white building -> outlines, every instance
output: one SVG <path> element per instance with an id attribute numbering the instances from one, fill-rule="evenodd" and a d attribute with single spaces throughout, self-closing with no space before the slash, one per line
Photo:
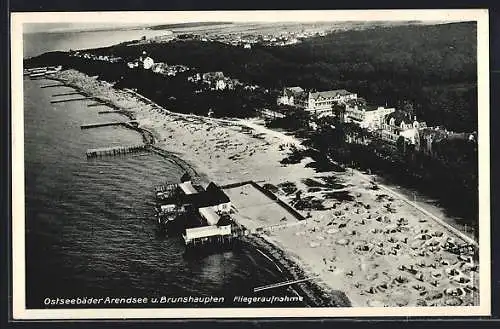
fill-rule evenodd
<path id="1" fill-rule="evenodd" d="M 374 107 L 367 104 L 365 100 L 360 98 L 361 99 L 350 100 L 346 102 L 345 113 L 344 117 L 346 122 L 352 122 L 357 123 L 360 127 L 368 129 L 378 129 L 383 126 L 385 117 L 391 113 L 395 112 L 395 108 L 386 108 L 382 106 Z"/>
<path id="2" fill-rule="evenodd" d="M 353 99 L 357 99 L 357 94 L 348 91 L 343 89 L 339 89 L 341 90 L 336 90 L 316 92 L 310 92 L 305 100 L 298 104 L 297 105 L 304 107 L 308 111 L 313 112 L 318 115 L 322 114 L 323 112 L 330 113 L 332 112 L 332 107 L 336 104 L 341 104 Z"/>
<path id="3" fill-rule="evenodd" d="M 127 66 L 132 69 L 133 68 L 135 68 L 139 66 L 139 63 L 136 61 L 132 61 L 134 62 L 129 62 L 128 61 Z"/>
<path id="4" fill-rule="evenodd" d="M 190 228 L 187 228 L 183 236 L 186 244 L 189 244 L 198 239 L 206 239 L 210 237 L 217 236 L 223 237 L 231 235 L 231 225 L 227 225 L 223 226 L 206 226 Z"/>
<path id="5" fill-rule="evenodd" d="M 295 101 L 299 99 L 302 95 L 304 98 L 305 94 L 304 90 L 300 87 L 285 87 L 282 92 L 282 94 L 278 97 L 277 102 L 278 105 L 295 105 Z"/>
<path id="6" fill-rule="evenodd" d="M 220 79 L 216 81 L 215 86 L 215 90 L 222 90 L 226 89 L 227 85 L 225 81 L 222 79 Z"/>
<path id="7" fill-rule="evenodd" d="M 412 118 L 408 115 L 404 113 L 400 112 L 393 112 L 385 117 L 384 121 L 380 130 L 379 131 L 380 136 L 385 140 L 391 142 L 395 143 L 399 137 L 404 137 L 406 141 L 410 143 L 415 145 L 420 144 L 420 140 L 419 131 L 422 129 L 427 127 L 425 122 L 421 122 L 417 121 L 416 117 Z"/>
<path id="8" fill-rule="evenodd" d="M 154 60 L 152 58 L 148 56 L 149 57 L 144 58 L 143 63 L 143 68 L 147 70 L 152 68 L 154 64 Z"/>

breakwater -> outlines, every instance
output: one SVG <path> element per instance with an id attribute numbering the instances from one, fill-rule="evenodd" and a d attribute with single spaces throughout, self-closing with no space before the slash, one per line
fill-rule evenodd
<path id="1" fill-rule="evenodd" d="M 93 99 L 93 97 L 79 97 L 81 98 L 76 98 L 52 100 L 49 102 L 53 104 L 59 103 L 62 103 L 74 101 L 80 101 L 84 100 Z"/>
<path id="2" fill-rule="evenodd" d="M 244 243 L 261 251 L 272 265 L 279 268 L 284 273 L 283 277 L 289 280 L 299 280 L 308 277 L 314 276 L 316 274 L 307 272 L 282 249 L 278 247 L 274 243 L 269 241 L 261 235 L 253 234 L 239 239 Z M 345 293 L 341 291 L 333 290 L 322 283 L 318 278 L 298 283 L 291 287 L 296 294 L 303 296 L 308 306 L 323 307 L 351 307 L 351 302 Z"/>
<path id="3" fill-rule="evenodd" d="M 130 121 L 128 122 L 105 122 L 99 123 L 87 124 L 81 125 L 81 129 L 87 129 L 103 127 L 110 126 L 124 126 L 126 127 L 133 126 L 137 127 L 137 122 L 135 121 Z"/>
<path id="4" fill-rule="evenodd" d="M 130 146 L 122 146 L 110 147 L 91 149 L 87 150 L 86 153 L 87 158 L 95 158 L 101 156 L 107 156 L 122 155 L 132 153 L 136 153 L 141 152 L 146 150 L 146 145 L 132 145 Z"/>

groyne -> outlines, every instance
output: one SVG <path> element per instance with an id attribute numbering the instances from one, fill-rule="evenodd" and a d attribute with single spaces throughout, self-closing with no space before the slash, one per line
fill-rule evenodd
<path id="1" fill-rule="evenodd" d="M 352 305 L 349 299 L 345 293 L 337 290 L 333 290 L 321 282 L 319 278 L 314 273 L 310 273 L 291 258 L 284 250 L 260 235 L 253 234 L 242 238 L 242 242 L 248 244 L 249 246 L 258 250 L 277 267 L 281 269 L 286 279 L 291 280 L 299 280 L 308 277 L 314 276 L 313 279 L 298 283 L 289 288 L 304 298 L 307 305 L 313 307 L 349 307 Z"/>
<path id="2" fill-rule="evenodd" d="M 121 126 L 130 127 L 137 126 L 137 122 L 136 121 L 122 122 L 118 121 L 120 122 L 107 122 L 88 124 L 80 125 L 81 129 L 87 129 L 103 127 L 112 126 Z"/>
<path id="3" fill-rule="evenodd" d="M 90 149 L 86 151 L 86 156 L 89 158 L 95 158 L 100 156 L 121 155 L 140 152 L 146 150 L 146 145 L 133 145 L 129 146 L 122 146 L 108 147 L 102 148 Z"/>
<path id="4" fill-rule="evenodd" d="M 65 99 L 51 100 L 50 103 L 54 104 L 58 103 L 62 103 L 74 101 L 81 101 L 86 100 L 93 99 L 93 97 L 81 97 L 79 98 L 73 98 Z"/>

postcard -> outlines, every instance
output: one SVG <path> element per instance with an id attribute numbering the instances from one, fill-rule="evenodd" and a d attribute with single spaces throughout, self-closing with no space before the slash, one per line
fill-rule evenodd
<path id="1" fill-rule="evenodd" d="M 477 316 L 490 314 L 489 37 L 488 10 L 323 10 L 311 11 L 49 12 L 11 13 L 12 139 L 12 266 L 13 318 L 17 320 L 80 319 L 434 316 Z"/>

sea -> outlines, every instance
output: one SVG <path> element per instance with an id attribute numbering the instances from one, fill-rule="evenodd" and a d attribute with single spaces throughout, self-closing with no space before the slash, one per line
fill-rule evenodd
<path id="1" fill-rule="evenodd" d="M 87 159 L 85 153 L 86 149 L 117 145 L 137 144 L 143 142 L 140 133 L 121 127 L 106 127 L 83 130 L 79 126 L 89 123 L 123 120 L 128 119 L 117 113 L 98 114 L 109 109 L 104 106 L 88 106 L 92 101 L 76 101 L 51 104 L 51 100 L 80 96 L 53 96 L 74 91 L 68 87 L 40 88 L 55 82 L 48 80 L 32 80 L 24 78 L 24 101 L 26 244 L 26 307 L 30 309 L 68 307 L 47 304 L 48 299 L 93 297 L 97 298 L 209 297 L 224 297 L 225 303 L 214 302 L 186 304 L 140 305 L 140 307 L 240 307 L 256 307 L 247 303 L 233 304 L 233 296 L 254 296 L 253 288 L 287 279 L 272 262 L 254 248 L 244 244 L 236 244 L 229 248 L 196 254 L 186 252 L 182 236 L 168 236 L 159 226 L 154 215 L 154 185 L 178 181 L 183 173 L 182 169 L 168 159 L 149 153 Z M 34 49 L 25 48 L 25 57 L 39 52 L 51 50 L 103 46 L 97 40 L 109 43 L 108 32 L 92 32 L 93 41 L 89 41 L 89 32 L 55 37 L 51 32 L 34 44 L 25 40 L 25 45 L 31 45 Z M 260 295 L 296 296 L 292 289 L 278 288 Z M 298 301 L 273 305 L 281 307 L 306 305 Z M 136 31 L 127 37 L 123 35 L 114 43 L 136 38 Z M 112 307 L 136 307 L 133 305 L 112 305 Z M 90 307 L 87 305 L 72 305 L 71 307 Z"/>
<path id="2" fill-rule="evenodd" d="M 123 29 L 121 30 L 82 31 L 52 32 L 48 33 L 42 32 L 27 33 L 23 35 L 23 57 L 26 58 L 36 56 L 51 51 L 61 51 L 78 50 L 111 46 L 125 41 L 138 40 L 143 37 L 150 38 L 167 35 L 172 32 L 165 30 L 135 29 Z"/>

